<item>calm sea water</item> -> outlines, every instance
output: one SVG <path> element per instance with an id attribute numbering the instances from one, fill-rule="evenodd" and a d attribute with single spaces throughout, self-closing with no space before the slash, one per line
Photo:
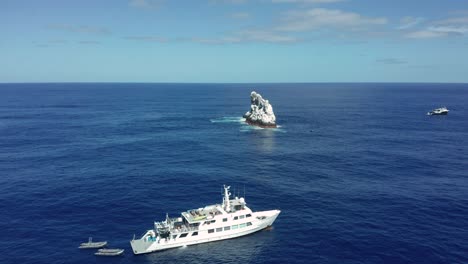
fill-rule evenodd
<path id="1" fill-rule="evenodd" d="M 459 84 L 96 84 L 0 84 L 0 262 L 6 263 L 468 263 L 468 85 Z M 150 228 L 154 220 L 163 220 L 166 213 L 175 216 L 185 210 L 221 202 L 221 188 L 224 183 L 246 193 L 247 204 L 254 210 L 282 209 L 281 213 L 271 230 L 236 239 L 181 248 L 140 256 L 133 256 L 128 240 Z M 249 95 L 254 89 L 272 102 L 280 129 L 253 129 L 238 120 L 249 108 Z M 95 257 L 91 251 L 76 248 L 90 236 L 97 240 L 107 240 L 111 246 L 126 248 L 124 257 L 111 258 Z M 426 111 L 445 105 L 451 110 L 448 116 L 426 116 Z"/>

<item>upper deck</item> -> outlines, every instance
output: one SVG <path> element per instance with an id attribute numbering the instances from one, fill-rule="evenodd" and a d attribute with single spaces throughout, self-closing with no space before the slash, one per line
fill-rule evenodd
<path id="1" fill-rule="evenodd" d="M 170 218 L 166 214 L 166 220 L 161 222 L 155 222 L 155 231 L 159 233 L 179 232 L 181 230 L 198 230 L 199 225 L 206 224 L 215 223 L 217 216 L 223 216 L 223 222 L 228 221 L 228 214 L 235 218 L 238 211 L 243 211 L 239 214 L 247 214 L 253 212 L 247 206 L 244 198 L 235 197 L 234 199 L 229 199 L 230 194 L 229 191 L 229 186 L 225 187 L 224 197 L 222 204 L 209 205 L 202 208 L 192 209 L 181 213 L 182 217 L 174 218 Z"/>
<path id="2" fill-rule="evenodd" d="M 181 213 L 184 218 L 190 223 L 194 223 L 212 219 L 216 216 L 219 215 L 226 214 L 221 205 L 217 204 L 215 205 L 211 205 L 203 207 L 205 208 L 194 209 L 184 212 Z"/>
<path id="3" fill-rule="evenodd" d="M 243 198 L 236 197 L 235 199 L 229 200 L 230 206 L 230 211 L 228 212 L 224 210 L 222 205 L 218 204 L 206 206 L 203 208 L 189 210 L 181 213 L 184 218 L 190 223 L 195 223 L 200 222 L 206 220 L 210 220 L 219 215 L 223 215 L 236 212 L 242 210 L 246 210 L 244 209 L 251 210 L 247 207 Z"/>

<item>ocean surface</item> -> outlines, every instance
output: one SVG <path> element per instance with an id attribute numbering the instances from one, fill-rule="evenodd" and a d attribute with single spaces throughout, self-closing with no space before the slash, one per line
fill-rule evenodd
<path id="1" fill-rule="evenodd" d="M 468 84 L 185 84 L 50 83 L 46 84 L 0 84 L 0 263 L 361 263 L 468 263 Z M 168 214 L 173 217 L 183 211 L 222 201 L 221 190 L 223 184 L 231 185 L 234 193 L 245 194 L 248 205 L 254 210 L 278 209 L 282 211 L 271 229 L 240 238 L 174 249 L 152 254 L 133 256 L 129 242 L 135 233 L 138 237 Z M 277 117 L 279 129 L 257 129 L 243 124 L 241 117 L 250 107 L 250 93 L 254 89 L 270 101 Z M 125 256 L 110 258 L 96 257 L 93 250 L 78 250 L 78 246 L 91 236 L 96 241 L 107 240 L 110 246 L 125 248 Z M 427 116 L 426 111 L 445 105 L 451 110 L 448 116 Z"/>

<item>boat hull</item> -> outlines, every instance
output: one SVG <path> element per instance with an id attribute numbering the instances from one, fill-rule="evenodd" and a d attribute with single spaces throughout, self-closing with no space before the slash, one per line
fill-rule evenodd
<path id="1" fill-rule="evenodd" d="M 447 112 L 444 112 L 440 113 L 428 113 L 428 115 L 446 115 L 449 113 Z"/>
<path id="2" fill-rule="evenodd" d="M 95 253 L 93 253 L 97 256 L 120 256 L 124 253 L 124 249 L 102 249 Z"/>
<path id="3" fill-rule="evenodd" d="M 150 253 L 163 250 L 191 245 L 211 242 L 228 239 L 236 238 L 254 233 L 271 226 L 276 219 L 280 212 L 279 210 L 273 210 L 269 211 L 259 212 L 253 214 L 255 220 L 252 220 L 252 225 L 241 229 L 227 231 L 223 231 L 210 234 L 201 235 L 196 238 L 190 237 L 165 240 L 155 241 L 146 241 L 143 239 L 135 239 L 130 242 L 133 252 L 136 255 Z M 260 219 L 257 217 L 265 217 L 264 219 Z M 201 234 L 204 231 L 200 231 Z"/>

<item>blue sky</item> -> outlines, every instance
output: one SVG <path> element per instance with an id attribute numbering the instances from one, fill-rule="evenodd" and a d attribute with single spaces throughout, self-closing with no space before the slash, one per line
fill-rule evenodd
<path id="1" fill-rule="evenodd" d="M 468 0 L 395 0 L 391 1 L 377 0 L 98 0 L 67 1 L 63 0 L 2 0 L 0 7 L 0 82 L 468 82 Z"/>

